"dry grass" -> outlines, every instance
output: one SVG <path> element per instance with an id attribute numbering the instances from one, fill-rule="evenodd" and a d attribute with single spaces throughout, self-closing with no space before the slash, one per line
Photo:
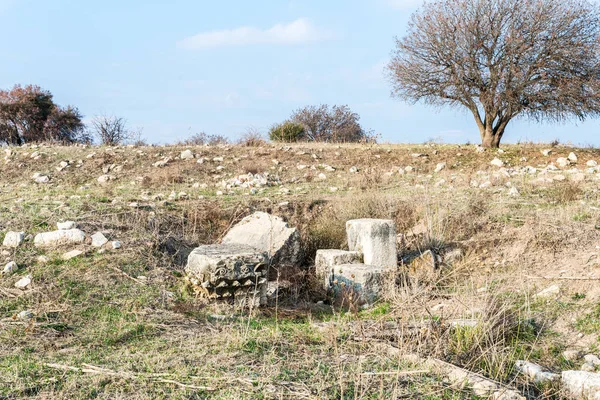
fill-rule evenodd
<path id="1" fill-rule="evenodd" d="M 508 147 L 502 155 L 479 153 L 467 146 L 433 145 L 414 146 L 301 144 L 282 147 L 253 142 L 245 146 L 193 146 L 189 148 L 205 160 L 203 164 L 176 159 L 185 147 L 64 148 L 20 149 L 3 168 L 0 189 L 0 239 L 7 230 L 22 230 L 30 234 L 50 230 L 58 221 L 73 219 L 89 234 L 99 230 L 124 244 L 122 251 L 99 254 L 84 245 L 85 256 L 66 262 L 59 256 L 70 248 L 46 251 L 51 261 L 43 266 L 35 260 L 42 253 L 29 242 L 16 251 L 10 250 L 1 261 L 16 260 L 22 269 L 15 275 L 0 277 L 0 397 L 11 398 L 332 398 L 476 399 L 470 390 L 453 388 L 433 372 L 426 372 L 407 355 L 438 358 L 513 386 L 532 398 L 560 399 L 560 388 L 534 385 L 515 373 L 514 361 L 527 358 L 556 371 L 579 366 L 567 363 L 559 354 L 565 348 L 583 348 L 593 352 L 598 334 L 597 309 L 600 293 L 593 282 L 546 278 L 595 276 L 600 262 L 597 252 L 600 201 L 593 174 L 579 184 L 569 180 L 535 187 L 527 176 L 509 178 L 522 194 L 515 198 L 507 196 L 506 179 L 488 165 L 495 155 L 514 167 L 547 163 L 538 146 Z M 181 271 L 188 250 L 201 243 L 217 243 L 230 226 L 257 209 L 279 215 L 300 229 L 305 259 L 302 268 L 279 271 L 279 279 L 291 285 L 270 307 L 248 311 L 225 304 L 210 304 L 187 291 Z M 356 218 L 394 219 L 401 242 L 401 256 L 405 262 L 399 278 L 391 280 L 384 299 L 365 310 L 352 298 L 329 300 L 312 273 L 312 264 L 317 248 L 346 248 L 345 221 Z M 250 196 L 248 189 L 234 188 L 223 196 L 216 195 L 218 181 L 249 173 L 275 173 L 283 183 Z M 115 375 L 78 373 L 48 367 L 49 362 L 78 367 L 89 364 L 119 372 Z M 564 156 L 575 150 L 581 158 L 600 159 L 600 153 L 592 149 L 573 149 L 556 146 L 552 157 Z M 10 294 L 15 280 L 27 274 L 33 275 L 33 288 L 19 295 Z M 561 284 L 560 294 L 546 302 L 532 296 L 553 283 Z M 427 263 L 414 261 L 428 249 L 444 260 L 436 271 Z M 109 185 L 99 185 L 97 179 L 108 165 L 120 166 Z M 50 175 L 50 185 L 35 185 L 29 177 L 36 171 Z M 15 317 L 22 310 L 32 310 L 36 317 L 29 323 Z M 168 200 L 170 192 L 187 192 L 188 200 Z M 462 256 L 446 263 L 444 255 L 462 248 Z M 173 161 L 158 169 L 151 164 L 167 156 Z M 60 173 L 55 168 L 62 159 L 74 161 Z M 455 320 L 474 320 L 473 326 L 455 326 Z M 490 182 L 489 187 L 473 188 L 471 181 Z M 444 172 L 432 173 L 439 162 L 448 164 Z M 416 171 L 399 175 L 397 169 L 412 166 Z M 29 157 L 34 150 L 43 154 L 39 160 Z M 347 172 L 353 166 L 360 168 L 358 173 Z M 323 163 L 337 170 L 325 171 Z"/>

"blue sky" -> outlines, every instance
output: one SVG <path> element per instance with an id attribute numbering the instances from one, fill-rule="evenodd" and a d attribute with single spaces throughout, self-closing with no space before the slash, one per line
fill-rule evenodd
<path id="1" fill-rule="evenodd" d="M 132 128 L 143 127 L 143 136 L 151 143 L 171 142 L 201 131 L 237 138 L 250 126 L 266 132 L 273 123 L 283 120 L 299 107 L 311 104 L 347 104 L 360 115 L 362 126 L 380 133 L 384 141 L 420 143 L 429 139 L 441 139 L 447 142 L 479 142 L 479 134 L 472 117 L 458 109 L 434 109 L 426 106 L 405 104 L 390 98 L 390 89 L 382 70 L 394 45 L 394 36 L 404 35 L 409 16 L 420 5 L 420 0 L 223 0 L 219 1 L 187 0 L 112 0 L 98 1 L 66 0 L 0 0 L 0 30 L 3 61 L 0 65 L 0 87 L 8 88 L 16 84 L 37 84 L 51 91 L 60 105 L 76 105 L 89 121 L 96 114 L 113 114 L 126 118 Z M 506 142 L 560 140 L 566 143 L 600 145 L 600 119 L 582 123 L 541 125 L 524 121 L 512 122 L 505 135 Z"/>

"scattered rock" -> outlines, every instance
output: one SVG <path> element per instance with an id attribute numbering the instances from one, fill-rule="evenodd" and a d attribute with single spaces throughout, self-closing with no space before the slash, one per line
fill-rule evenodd
<path id="1" fill-rule="evenodd" d="M 566 158 L 562 157 L 558 157 L 560 158 L 557 158 L 556 163 L 558 166 L 558 167 L 562 168 L 566 167 L 570 165 L 570 161 Z"/>
<path id="2" fill-rule="evenodd" d="M 101 175 L 97 180 L 99 184 L 105 184 L 109 182 L 112 178 L 112 176 L 110 175 Z"/>
<path id="3" fill-rule="evenodd" d="M 446 163 L 444 162 L 437 164 L 435 169 L 434 171 L 435 173 L 439 173 L 440 172 L 446 168 Z"/>
<path id="4" fill-rule="evenodd" d="M 363 254 L 364 264 L 387 267 L 397 267 L 397 255 L 396 234 L 395 223 L 391 220 L 369 219 L 357 219 L 346 222 L 346 228 L 349 250 L 359 252 Z"/>
<path id="5" fill-rule="evenodd" d="M 546 149 L 541 151 L 542 155 L 547 156 L 549 156 L 552 152 L 552 150 L 550 149 Z"/>
<path id="6" fill-rule="evenodd" d="M 65 261 L 75 258 L 83 254 L 83 251 L 79 250 L 73 250 L 63 254 L 61 258 Z"/>
<path id="7" fill-rule="evenodd" d="M 92 242 L 92 246 L 95 247 L 101 247 L 105 245 L 108 241 L 108 239 L 100 232 L 98 232 L 91 236 Z"/>
<path id="8" fill-rule="evenodd" d="M 49 183 L 50 179 L 48 176 L 39 174 L 40 173 L 37 173 L 32 176 L 32 177 L 36 183 L 41 184 Z"/>
<path id="9" fill-rule="evenodd" d="M 4 268 L 3 271 L 4 274 L 11 274 L 15 272 L 19 269 L 18 265 L 14 261 L 10 261 L 12 262 L 7 263 Z"/>
<path id="10" fill-rule="evenodd" d="M 58 230 L 68 230 L 75 229 L 76 227 L 76 223 L 73 221 L 66 221 L 64 222 L 58 222 L 57 225 Z"/>
<path id="11" fill-rule="evenodd" d="M 120 241 L 113 241 L 111 244 L 112 248 L 115 249 L 119 249 L 123 246 L 122 245 Z"/>
<path id="12" fill-rule="evenodd" d="M 561 375 L 562 387 L 566 394 L 578 399 L 588 398 L 589 399 L 598 399 L 600 395 L 600 375 L 592 372 L 580 371 L 574 371 L 571 370 L 567 371 L 563 371 Z"/>
<path id="13" fill-rule="evenodd" d="M 19 246 L 24 240 L 25 236 L 25 232 L 14 232 L 10 231 L 12 232 L 7 232 L 4 238 L 3 242 L 3 246 L 6 247 L 15 248 Z"/>
<path id="14" fill-rule="evenodd" d="M 43 255 L 42 255 L 38 257 L 37 258 L 37 262 L 41 264 L 45 264 L 49 262 L 50 261 L 48 257 Z"/>
<path id="15" fill-rule="evenodd" d="M 502 167 L 506 164 L 503 161 L 498 158 L 494 158 L 490 163 L 490 165 L 498 167 Z"/>
<path id="16" fill-rule="evenodd" d="M 585 362 L 590 364 L 594 366 L 599 366 L 600 364 L 600 357 L 599 359 L 596 355 L 590 354 L 588 354 L 583 357 Z"/>
<path id="17" fill-rule="evenodd" d="M 560 286 L 556 285 L 552 285 L 541 291 L 534 296 L 534 297 L 539 298 L 548 298 L 557 296 L 560 292 Z"/>
<path id="18" fill-rule="evenodd" d="M 572 162 L 577 162 L 578 160 L 577 155 L 576 157 L 575 153 L 571 152 L 568 156 L 567 159 Z"/>
<path id="19" fill-rule="evenodd" d="M 352 166 L 349 170 L 350 173 L 358 173 L 359 171 L 358 167 L 354 166 Z"/>
<path id="20" fill-rule="evenodd" d="M 269 254 L 273 265 L 298 265 L 300 254 L 300 235 L 296 228 L 292 228 L 281 218 L 262 212 L 256 212 L 245 218 L 233 227 L 225 236 L 222 241 L 223 244 L 244 244 Z"/>
<path id="21" fill-rule="evenodd" d="M 31 320 L 34 316 L 33 312 L 29 310 L 26 310 L 19 312 L 17 315 L 18 318 L 22 320 Z"/>
<path id="22" fill-rule="evenodd" d="M 557 380 L 560 378 L 560 375 L 551 372 L 543 371 L 542 367 L 536 364 L 526 361 L 520 360 L 516 362 L 515 366 L 518 371 L 525 375 L 535 383 L 545 383 Z"/>
<path id="23" fill-rule="evenodd" d="M 34 241 L 34 245 L 38 247 L 49 246 L 55 246 L 65 244 L 79 244 L 84 242 L 86 236 L 84 232 L 78 229 L 72 229 L 68 230 L 61 230 L 49 232 L 41 233 L 35 236 Z"/>
<path id="24" fill-rule="evenodd" d="M 594 167 L 598 166 L 598 163 L 594 160 L 589 160 L 586 162 L 586 166 L 590 167 Z"/>
<path id="25" fill-rule="evenodd" d="M 17 281 L 14 286 L 19 289 L 24 289 L 28 287 L 31 284 L 32 280 L 32 276 L 30 275 L 26 275 L 26 276 Z"/>
<path id="26" fill-rule="evenodd" d="M 516 197 L 520 196 L 520 194 L 517 188 L 513 186 L 513 187 L 510 188 L 508 194 L 512 197 Z"/>
<path id="27" fill-rule="evenodd" d="M 188 149 L 181 152 L 180 157 L 183 160 L 194 159 L 194 155 L 192 151 Z"/>

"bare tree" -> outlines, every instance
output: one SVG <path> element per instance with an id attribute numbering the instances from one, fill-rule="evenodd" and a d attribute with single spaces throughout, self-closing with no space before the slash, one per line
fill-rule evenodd
<path id="1" fill-rule="evenodd" d="M 387 69 L 388 75 L 393 86 L 392 95 L 411 102 L 423 101 L 428 104 L 466 107 L 473 115 L 479 129 L 483 147 L 498 147 L 509 122 L 518 116 L 540 121 L 562 121 L 574 117 L 582 119 L 600 114 L 600 23 L 598 7 L 586 0 L 435 0 L 424 4 L 421 10 L 412 16 L 406 37 L 396 40 L 396 47 Z"/>
<path id="2" fill-rule="evenodd" d="M 103 115 L 104 116 L 96 116 L 91 122 L 94 133 L 101 143 L 105 145 L 115 145 L 122 144 L 131 138 L 131 134 L 127 127 L 127 123 L 126 120 L 120 117 Z"/>

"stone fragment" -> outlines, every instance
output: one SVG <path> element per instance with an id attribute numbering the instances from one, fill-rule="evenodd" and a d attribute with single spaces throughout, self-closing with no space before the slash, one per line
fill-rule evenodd
<path id="1" fill-rule="evenodd" d="M 185 268 L 189 281 L 193 284 L 196 291 L 205 295 L 210 298 L 238 298 L 242 301 L 248 300 L 255 305 L 262 305 L 266 303 L 267 276 L 268 258 L 266 252 L 257 249 L 243 244 L 230 243 L 219 245 L 204 245 L 195 249 L 189 254 L 187 264 Z"/>
<path id="2" fill-rule="evenodd" d="M 49 257 L 42 255 L 37 258 L 37 262 L 41 264 L 45 264 L 49 262 Z"/>
<path id="3" fill-rule="evenodd" d="M 564 350 L 562 354 L 563 358 L 568 361 L 574 361 L 578 360 L 581 356 L 581 351 L 579 350 Z"/>
<path id="4" fill-rule="evenodd" d="M 537 293 L 534 297 L 539 298 L 548 298 L 557 296 L 560 292 L 560 286 L 556 285 L 552 285 L 541 291 Z"/>
<path id="5" fill-rule="evenodd" d="M 437 164 L 435 169 L 434 171 L 435 173 L 439 173 L 440 172 L 446 168 L 446 163 L 444 162 Z"/>
<path id="6" fill-rule="evenodd" d="M 113 241 L 111 244 L 113 249 L 120 249 L 122 246 L 121 242 L 119 241 Z"/>
<path id="7" fill-rule="evenodd" d="M 78 229 L 72 229 L 68 230 L 61 230 L 49 232 L 41 233 L 35 236 L 34 240 L 34 244 L 36 247 L 51 246 L 55 246 L 65 244 L 78 244 L 84 242 L 86 236 L 84 232 Z"/>
<path id="8" fill-rule="evenodd" d="M 505 165 L 503 161 L 498 158 L 494 158 L 490 163 L 490 165 L 498 167 L 503 167 Z"/>
<path id="9" fill-rule="evenodd" d="M 534 363 L 528 362 L 529 361 L 518 360 L 515 365 L 516 369 L 523 374 L 536 383 L 545 383 L 549 382 L 554 381 L 560 378 L 560 375 L 551 372 L 543 371 L 542 367 Z"/>
<path id="10" fill-rule="evenodd" d="M 98 232 L 91 236 L 92 242 L 92 246 L 95 247 L 101 247 L 105 245 L 108 241 L 108 239 L 100 232 Z"/>
<path id="11" fill-rule="evenodd" d="M 397 261 L 396 232 L 394 221 L 390 220 L 369 219 L 356 219 L 347 221 L 346 228 L 349 250 L 359 252 L 363 254 L 363 259 L 365 264 L 386 267 L 397 267 Z"/>
<path id="12" fill-rule="evenodd" d="M 578 160 L 578 158 L 575 153 L 571 152 L 568 156 L 567 159 L 572 162 L 577 162 Z"/>
<path id="13" fill-rule="evenodd" d="M 600 364 L 600 358 L 593 354 L 588 354 L 583 357 L 585 362 L 590 364 L 594 366 L 599 366 Z"/>
<path id="14" fill-rule="evenodd" d="M 598 165 L 597 161 L 593 160 L 589 160 L 586 162 L 586 166 L 590 167 L 594 167 L 598 166 Z"/>
<path id="15" fill-rule="evenodd" d="M 562 157 L 558 157 L 560 158 L 557 158 L 556 163 L 558 166 L 559 167 L 563 168 L 568 166 L 570 165 L 570 161 L 566 158 Z"/>
<path id="16" fill-rule="evenodd" d="M 358 167 L 354 166 L 352 166 L 349 170 L 350 173 L 358 173 L 359 171 Z"/>
<path id="17" fill-rule="evenodd" d="M 546 149 L 541 151 L 542 155 L 547 156 L 549 156 L 552 152 L 552 150 L 550 149 Z"/>
<path id="18" fill-rule="evenodd" d="M 338 265 L 351 264 L 358 264 L 362 262 L 362 258 L 361 253 L 353 251 L 348 251 L 332 249 L 326 249 L 322 250 L 317 250 L 315 261 L 315 266 L 317 278 L 321 281 L 326 289 L 330 287 L 331 283 L 330 280 L 334 267 Z"/>
<path id="19" fill-rule="evenodd" d="M 31 284 L 32 280 L 32 276 L 30 275 L 26 275 L 26 276 L 17 281 L 14 286 L 19 289 L 24 289 L 28 287 Z"/>
<path id="20" fill-rule="evenodd" d="M 112 176 L 108 175 L 100 175 L 97 180 L 99 184 L 105 184 L 109 182 L 112 178 Z"/>
<path id="21" fill-rule="evenodd" d="M 188 149 L 181 152 L 180 157 L 183 160 L 194 159 L 194 155 L 192 151 Z"/>
<path id="22" fill-rule="evenodd" d="M 25 310 L 18 313 L 17 317 L 22 320 L 29 320 L 33 318 L 34 316 L 33 312 L 29 310 Z"/>
<path id="23" fill-rule="evenodd" d="M 563 394 L 573 396 L 570 398 L 581 399 L 600 399 L 600 374 L 592 372 L 567 370 L 562 372 L 561 376 L 562 388 L 566 393 Z"/>
<path id="24" fill-rule="evenodd" d="M 3 246 L 6 247 L 16 248 L 17 247 L 23 242 L 25 237 L 25 233 L 23 232 L 14 232 L 10 231 L 12 232 L 7 232 L 4 238 L 3 242 Z"/>
<path id="25" fill-rule="evenodd" d="M 250 246 L 268 254 L 272 265 L 298 265 L 300 257 L 300 235 L 296 228 L 289 227 L 287 223 L 279 217 L 263 212 L 256 212 L 246 217 L 232 228 L 229 231 L 222 240 L 222 244 L 241 244 Z"/>
<path id="26" fill-rule="evenodd" d="M 372 303 L 382 295 L 386 280 L 385 277 L 392 273 L 390 268 L 361 264 L 344 264 L 335 266 L 333 271 L 327 279 L 331 284 L 334 294 L 337 296 L 343 295 L 352 298 L 358 297 L 361 300 L 368 303 Z"/>
<path id="27" fill-rule="evenodd" d="M 83 251 L 79 250 L 73 250 L 63 254 L 61 258 L 65 261 L 75 258 L 83 254 Z"/>
<path id="28" fill-rule="evenodd" d="M 3 271 L 4 274 L 11 274 L 15 272 L 19 269 L 17 264 L 13 261 L 12 261 L 8 263 L 7 263 L 4 268 Z"/>
<path id="29" fill-rule="evenodd" d="M 68 230 L 75 229 L 76 227 L 76 223 L 73 221 L 66 221 L 64 222 L 58 222 L 57 225 L 58 230 Z"/>

